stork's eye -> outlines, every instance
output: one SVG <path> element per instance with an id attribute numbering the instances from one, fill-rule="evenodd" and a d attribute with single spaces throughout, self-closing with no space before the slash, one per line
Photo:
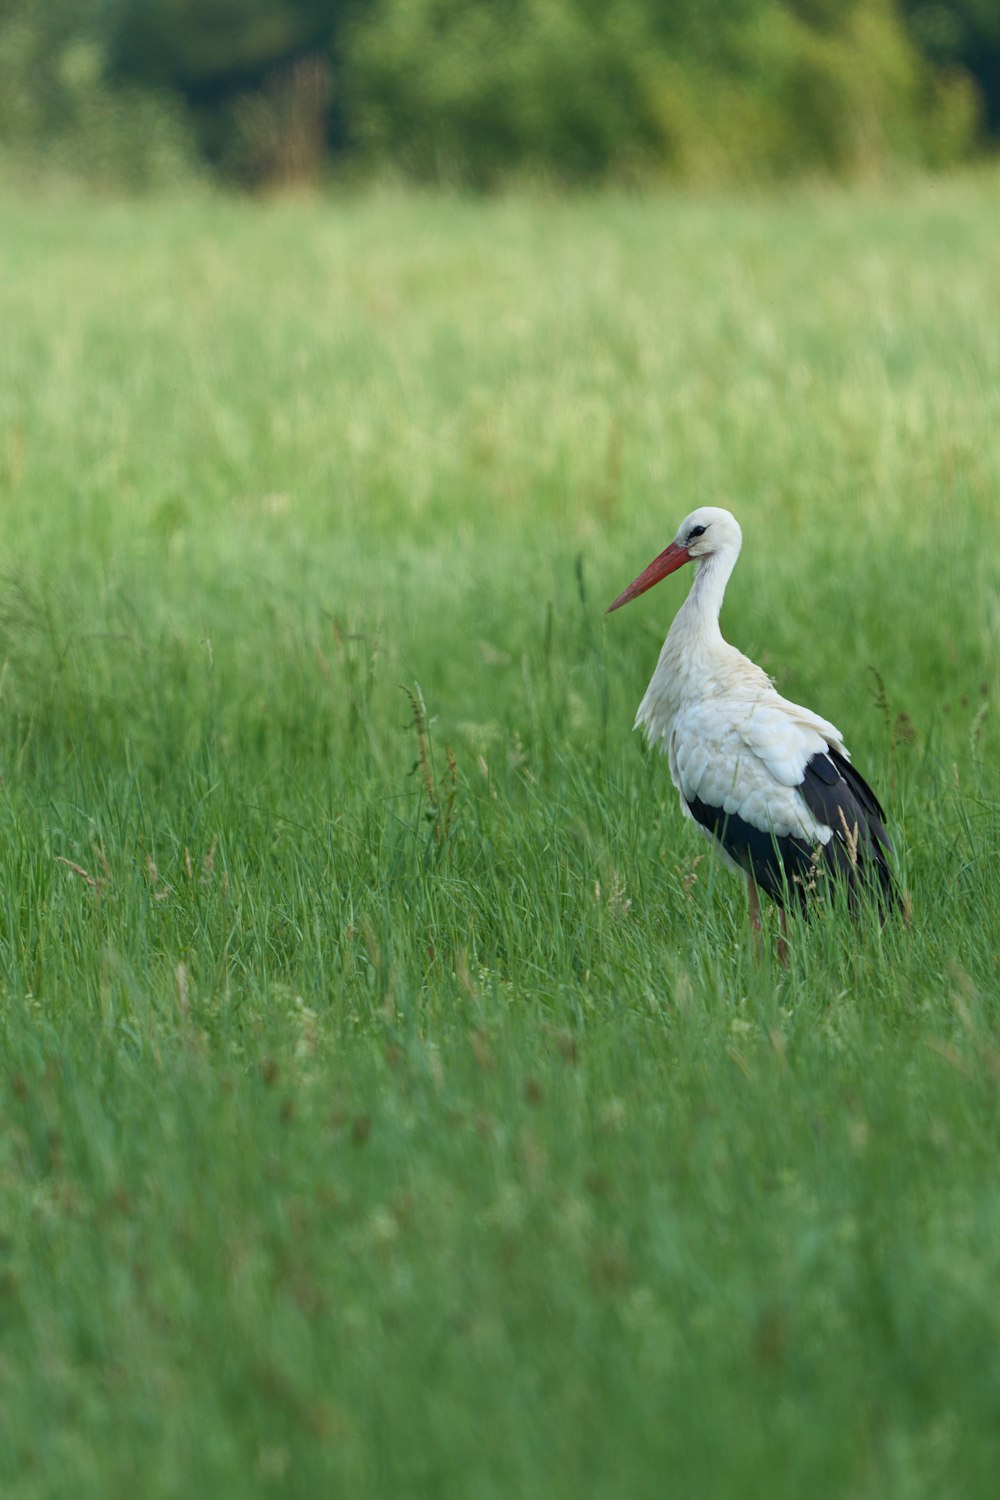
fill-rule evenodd
<path id="1" fill-rule="evenodd" d="M 703 535 L 706 531 L 706 526 L 702 525 L 694 526 L 689 533 L 688 540 L 689 544 L 693 540 Z"/>

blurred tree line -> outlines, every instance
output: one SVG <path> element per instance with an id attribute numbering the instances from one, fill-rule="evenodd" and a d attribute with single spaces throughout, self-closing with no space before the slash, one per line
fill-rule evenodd
<path id="1" fill-rule="evenodd" d="M 1000 0 L 0 0 L 0 159 L 9 170 L 78 176 L 109 186 L 143 188 L 202 172 L 251 186 L 311 181 L 333 166 L 485 188 L 525 173 L 565 182 L 657 175 L 702 182 L 823 172 L 849 176 L 877 172 L 896 161 L 941 166 L 982 148 L 1000 131 Z"/>

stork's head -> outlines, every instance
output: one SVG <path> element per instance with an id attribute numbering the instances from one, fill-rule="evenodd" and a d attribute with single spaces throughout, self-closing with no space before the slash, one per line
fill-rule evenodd
<path id="1" fill-rule="evenodd" d="M 660 580 L 689 562 L 701 563 L 723 551 L 727 551 L 735 558 L 742 544 L 742 531 L 730 511 L 716 507 L 701 507 L 688 515 L 681 524 L 673 541 L 624 591 L 609 607 L 608 612 L 614 611 L 645 592 Z"/>

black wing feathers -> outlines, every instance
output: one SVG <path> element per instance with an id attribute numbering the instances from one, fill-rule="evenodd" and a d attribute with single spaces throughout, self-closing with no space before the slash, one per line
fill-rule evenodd
<path id="1" fill-rule="evenodd" d="M 868 813 L 871 819 L 878 822 L 883 840 L 889 845 L 884 826 L 886 819 L 885 812 L 872 789 L 852 764 L 836 751 L 829 750 L 826 758 L 831 761 L 841 776 L 851 787 L 859 801 Z"/>
<path id="2" fill-rule="evenodd" d="M 889 861 L 892 847 L 885 828 L 885 814 L 875 794 L 851 764 L 834 750 L 812 757 L 806 768 L 800 790 L 809 810 L 818 821 L 831 827 L 834 835 L 823 848 L 827 864 L 847 880 L 852 901 L 864 887 L 876 898 L 883 912 L 898 901 Z"/>
<path id="3" fill-rule="evenodd" d="M 885 814 L 874 792 L 845 758 L 833 749 L 814 755 L 807 764 L 799 789 L 809 810 L 819 823 L 830 827 L 833 835 L 826 844 L 810 845 L 807 841 L 790 836 L 778 837 L 695 797 L 686 803 L 695 819 L 717 839 L 732 859 L 752 876 L 758 886 L 784 907 L 791 893 L 804 906 L 820 882 L 817 877 L 824 872 L 845 883 L 851 907 L 856 907 L 863 893 L 876 900 L 883 917 L 899 903 L 888 858 L 892 848 L 885 827 Z"/>
<path id="4" fill-rule="evenodd" d="M 813 849 L 805 842 L 788 836 L 779 838 L 751 824 L 737 815 L 694 798 L 685 800 L 693 818 L 720 843 L 732 860 L 752 876 L 758 887 L 784 908 L 788 893 L 798 891 L 803 898 L 815 879 L 816 863 Z"/>

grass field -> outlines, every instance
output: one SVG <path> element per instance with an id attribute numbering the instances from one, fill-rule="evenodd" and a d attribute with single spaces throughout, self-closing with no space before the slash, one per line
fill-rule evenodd
<path id="1" fill-rule="evenodd" d="M 452 1496 L 694 1500 L 993 1496 L 1000 1464 L 1000 377 L 1000 180 L 984 178 L 848 198 L 460 202 L 401 198 L 269 204 L 4 204 L 0 234 L 0 822 L 0 1487 L 6 1497 Z M 730 504 L 747 538 L 722 624 L 790 696 L 832 717 L 888 804 L 913 926 L 857 935 L 837 912 L 794 930 L 790 968 L 752 957 L 742 888 L 682 821 L 666 768 L 629 729 L 686 574 L 606 621 L 602 610 L 700 503 Z"/>

